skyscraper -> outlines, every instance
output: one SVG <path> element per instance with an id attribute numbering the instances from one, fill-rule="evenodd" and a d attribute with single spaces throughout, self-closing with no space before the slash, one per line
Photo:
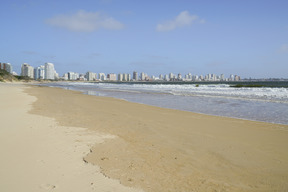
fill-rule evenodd
<path id="1" fill-rule="evenodd" d="M 25 64 L 22 64 L 21 71 L 21 76 L 26 76 L 32 78 L 34 78 L 34 68 L 28 64 L 27 63 L 23 63 Z"/>
<path id="2" fill-rule="evenodd" d="M 40 79 L 44 79 L 45 77 L 45 68 L 42 64 L 41 66 L 34 69 L 34 78 L 35 80 Z"/>
<path id="3" fill-rule="evenodd" d="M 135 70 L 133 73 L 133 80 L 138 81 L 138 74 Z"/>
<path id="4" fill-rule="evenodd" d="M 54 76 L 55 73 L 54 64 L 50 63 L 45 63 L 45 79 L 52 80 L 56 79 L 55 78 L 55 74 Z"/>

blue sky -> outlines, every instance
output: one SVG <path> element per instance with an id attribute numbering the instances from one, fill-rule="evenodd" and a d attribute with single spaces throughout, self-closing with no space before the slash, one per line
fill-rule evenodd
<path id="1" fill-rule="evenodd" d="M 37 0 L 1 0 L 0 25 L 1 29 L 0 36 L 0 62 L 8 62 L 12 64 L 15 71 L 19 74 L 22 63 L 28 63 L 35 67 L 48 62 L 54 63 L 57 72 L 61 75 L 69 71 L 84 73 L 88 71 L 110 73 L 130 73 L 134 71 L 145 72 L 149 75 L 155 75 L 172 73 L 185 75 L 189 72 L 198 75 L 210 73 L 230 75 L 237 74 L 243 77 L 267 78 L 271 77 L 288 78 L 288 0 L 282 0 L 164 0 L 153 1 L 149 0 L 89 0 L 85 1 Z"/>

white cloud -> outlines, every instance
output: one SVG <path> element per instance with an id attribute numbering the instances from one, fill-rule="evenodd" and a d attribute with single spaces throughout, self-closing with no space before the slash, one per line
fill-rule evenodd
<path id="1" fill-rule="evenodd" d="M 124 26 L 122 23 L 118 21 L 111 17 L 109 17 L 98 12 L 87 12 L 83 10 L 81 10 L 76 13 L 71 15 L 59 15 L 54 17 L 47 20 L 47 23 L 53 26 L 66 29 L 71 31 L 82 32 L 91 32 L 95 31 L 99 29 L 118 30 L 123 28 Z"/>
<path id="2" fill-rule="evenodd" d="M 203 19 L 198 19 L 200 18 L 196 15 L 190 15 L 188 11 L 182 11 L 177 17 L 172 20 L 166 22 L 162 24 L 158 24 L 156 28 L 157 31 L 170 31 L 176 29 L 176 28 L 185 26 L 189 26 L 194 22 L 205 23 L 205 20 Z"/>

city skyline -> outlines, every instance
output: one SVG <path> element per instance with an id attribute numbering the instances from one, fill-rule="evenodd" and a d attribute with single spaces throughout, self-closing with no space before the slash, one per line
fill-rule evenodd
<path id="1" fill-rule="evenodd" d="M 227 78 L 224 74 L 218 75 L 209 73 L 205 75 L 192 74 L 189 72 L 183 75 L 179 73 L 175 74 L 171 72 L 168 74 L 159 74 L 158 76 L 150 75 L 144 72 L 138 73 L 137 71 L 133 71 L 132 75 L 129 73 L 107 73 L 107 74 L 99 72 L 99 73 L 88 71 L 86 73 L 70 72 L 65 73 L 61 76 L 57 73 L 53 63 L 45 63 L 45 65 L 41 65 L 37 67 L 32 66 L 27 63 L 23 63 L 21 66 L 21 71 L 20 76 L 26 76 L 32 79 L 39 80 L 69 80 L 78 81 L 76 80 L 85 81 L 107 81 L 105 80 L 112 81 L 158 81 L 156 80 L 165 81 L 240 81 L 242 78 L 238 75 L 229 74 L 231 75 Z M 12 65 L 9 63 L 0 63 L 0 67 L 9 65 L 9 71 L 3 67 L 3 69 L 11 73 L 16 74 L 16 73 L 12 71 Z"/>
<path id="2" fill-rule="evenodd" d="M 13 1 L 2 1 L 0 4 L 2 8 L 0 20 L 2 29 L 0 39 L 2 43 L 0 62 L 10 62 L 19 75 L 23 62 L 35 66 L 48 61 L 57 65 L 57 70 L 61 75 L 68 71 L 76 71 L 83 74 L 89 71 L 100 71 L 104 73 L 133 73 L 133 71 L 143 71 L 152 75 L 167 74 L 171 72 L 184 74 L 190 72 L 194 74 L 224 74 L 228 76 L 232 74 L 238 74 L 244 78 L 288 78 L 288 14 L 286 9 L 288 2 L 283 0 L 273 1 L 266 0 L 244 1 L 213 1 L 209 0 L 199 1 L 176 0 L 166 1 L 155 1 L 136 2 L 131 0 L 117 1 L 113 0 L 61 1 L 54 1 L 17 0 Z"/>

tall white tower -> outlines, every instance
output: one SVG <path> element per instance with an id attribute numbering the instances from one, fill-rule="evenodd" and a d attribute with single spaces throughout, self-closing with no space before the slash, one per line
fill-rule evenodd
<path id="1" fill-rule="evenodd" d="M 55 73 L 54 64 L 50 63 L 45 63 L 45 79 L 53 80 L 55 79 L 55 75 L 54 75 Z"/>

